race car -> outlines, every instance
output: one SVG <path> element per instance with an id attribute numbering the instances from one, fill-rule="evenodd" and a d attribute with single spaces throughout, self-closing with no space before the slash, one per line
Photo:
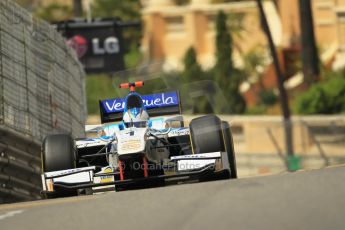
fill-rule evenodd
<path id="1" fill-rule="evenodd" d="M 73 139 L 69 134 L 60 134 L 50 135 L 45 138 L 42 145 L 42 193 L 48 198 L 71 196 L 81 194 L 91 194 L 111 190 L 115 191 L 162 186 L 187 182 L 193 182 L 237 178 L 237 173 L 233 141 L 229 124 L 213 114 L 192 119 L 188 127 L 184 127 L 184 121 L 181 112 L 181 104 L 178 91 L 159 93 L 142 96 L 134 90 L 144 85 L 143 81 L 121 84 L 119 88 L 129 88 L 130 92 L 125 98 L 107 99 L 99 102 L 102 125 L 92 127 L 91 131 L 97 131 L 98 136 L 94 138 Z"/>

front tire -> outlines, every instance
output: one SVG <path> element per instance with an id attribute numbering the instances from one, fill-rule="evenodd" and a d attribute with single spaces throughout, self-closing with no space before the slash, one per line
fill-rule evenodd
<path id="1" fill-rule="evenodd" d="M 237 178 L 237 169 L 235 153 L 234 148 L 233 139 L 229 123 L 225 121 L 222 121 L 222 127 L 224 138 L 225 147 L 228 157 L 229 164 L 230 166 L 231 178 Z"/>
<path id="2" fill-rule="evenodd" d="M 232 137 L 229 125 L 227 122 L 222 122 L 217 116 L 213 115 L 207 115 L 197 118 L 193 119 L 190 124 L 190 130 L 192 149 L 194 154 L 198 154 L 214 152 L 227 152 L 228 158 L 229 168 L 228 172 L 221 176 L 221 178 L 237 178 L 237 171 L 236 166 L 235 155 L 233 145 Z"/>
<path id="3" fill-rule="evenodd" d="M 57 134 L 55 135 L 50 135 L 45 138 L 42 145 L 42 171 L 45 172 L 57 171 L 61 170 L 72 169 L 76 167 L 76 156 L 74 148 L 74 142 L 70 135 L 66 134 Z M 46 198 L 57 198 L 62 197 L 73 196 L 77 195 L 77 191 L 73 190 L 67 190 L 57 189 L 54 194 L 47 195 Z"/>

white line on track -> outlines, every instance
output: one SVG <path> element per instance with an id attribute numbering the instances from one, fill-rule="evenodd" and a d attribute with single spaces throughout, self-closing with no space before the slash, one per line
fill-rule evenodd
<path id="1" fill-rule="evenodd" d="M 25 210 L 13 210 L 15 211 L 10 211 L 2 215 L 0 215 L 0 221 L 10 217 L 12 217 L 23 212 Z"/>

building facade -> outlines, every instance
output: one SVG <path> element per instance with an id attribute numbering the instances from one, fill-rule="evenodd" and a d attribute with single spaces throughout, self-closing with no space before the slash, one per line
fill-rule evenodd
<path id="1" fill-rule="evenodd" d="M 235 47 L 235 61 L 240 62 L 240 53 L 246 52 L 254 47 L 266 45 L 266 39 L 260 28 L 260 22 L 255 2 L 251 1 L 217 4 L 212 4 L 210 0 L 192 0 L 189 4 L 181 6 L 175 4 L 170 0 L 148 0 L 143 4 L 142 15 L 144 30 L 142 45 L 143 52 L 146 58 L 152 61 L 164 61 L 173 68 L 180 68 L 182 59 L 188 48 L 194 47 L 196 51 L 199 63 L 206 69 L 212 67 L 215 62 L 215 20 L 217 13 L 221 10 L 225 12 L 238 28 L 233 36 Z M 276 45 L 280 46 L 281 36 L 280 18 L 277 11 L 272 2 L 264 2 L 265 9 L 268 13 L 269 20 Z"/>
<path id="2" fill-rule="evenodd" d="M 148 59 L 156 61 L 164 61 L 175 67 L 181 65 L 181 61 L 187 49 L 192 46 L 197 50 L 198 60 L 203 67 L 208 68 L 214 64 L 214 59 L 215 45 L 214 41 L 215 35 L 214 23 L 216 14 L 221 10 L 230 15 L 244 15 L 243 20 L 243 30 L 239 39 L 234 36 L 235 43 L 241 52 L 246 52 L 256 46 L 266 46 L 266 40 L 260 26 L 260 22 L 255 1 L 247 1 L 233 2 L 218 4 L 212 3 L 212 0 L 191 0 L 189 4 L 185 5 L 177 5 L 171 0 L 147 0 L 142 2 L 143 6 L 142 13 L 144 28 L 142 47 L 144 53 Z M 321 60 L 327 62 L 331 60 L 339 63 L 339 59 L 345 59 L 341 55 L 345 48 L 345 0 L 311 0 L 314 19 L 314 27 L 317 44 L 321 52 Z M 264 1 L 264 7 L 274 39 L 276 46 L 284 48 L 300 46 L 300 31 L 299 0 L 278 0 L 276 1 Z M 240 54 L 235 52 L 235 61 L 240 62 Z"/>

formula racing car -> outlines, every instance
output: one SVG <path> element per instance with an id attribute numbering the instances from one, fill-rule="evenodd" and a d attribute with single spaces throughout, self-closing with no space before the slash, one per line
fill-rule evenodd
<path id="1" fill-rule="evenodd" d="M 119 88 L 129 88 L 130 92 L 125 98 L 104 100 L 99 102 L 102 125 L 91 128 L 91 132 L 96 130 L 98 135 L 93 138 L 72 139 L 69 134 L 60 134 L 50 135 L 45 138 L 42 145 L 42 180 L 43 188 L 42 193 L 48 198 L 97 193 L 111 190 L 116 191 L 161 186 L 185 182 L 194 182 L 221 179 L 228 179 L 237 178 L 237 173 L 233 141 L 229 124 L 214 115 L 201 116 L 190 121 L 188 128 L 184 126 L 184 120 L 181 114 L 181 104 L 178 91 L 159 93 L 141 96 L 134 88 L 144 86 L 143 82 L 121 84 Z"/>

